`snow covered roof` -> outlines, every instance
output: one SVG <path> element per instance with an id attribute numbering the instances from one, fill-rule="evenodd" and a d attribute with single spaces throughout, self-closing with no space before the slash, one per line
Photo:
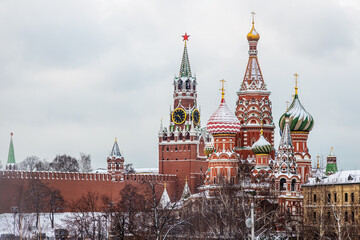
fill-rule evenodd
<path id="1" fill-rule="evenodd" d="M 164 190 L 159 203 L 159 206 L 164 209 L 165 208 L 169 207 L 169 205 L 171 202 L 171 201 L 166 189 L 166 184 L 164 187 Z"/>
<path id="2" fill-rule="evenodd" d="M 225 134 L 234 133 L 234 134 L 239 132 L 240 130 L 240 123 L 238 119 L 233 112 L 229 110 L 228 106 L 227 106 L 224 98 L 222 98 L 220 104 L 218 108 L 210 118 L 208 121 L 207 126 L 207 131 L 211 133 L 212 134 L 219 134 L 223 133 Z"/>
<path id="3" fill-rule="evenodd" d="M 159 171 L 159 169 L 157 168 L 136 168 L 134 169 L 136 173 L 158 173 Z"/>
<path id="4" fill-rule="evenodd" d="M 295 94 L 293 101 L 289 108 L 285 114 L 283 114 L 279 121 L 279 125 L 282 132 L 285 124 L 285 115 L 287 112 L 290 116 L 290 127 L 291 131 L 304 131 L 308 132 L 312 130 L 314 123 L 313 117 L 308 113 L 302 105 L 299 99 L 297 94 Z"/>
<path id="5" fill-rule="evenodd" d="M 321 179 L 317 178 L 311 178 L 309 179 L 309 183 L 303 185 L 326 185 L 341 184 L 345 184 L 360 183 L 360 170 L 343 170 L 345 171 L 340 171 L 329 176 L 325 177 Z"/>

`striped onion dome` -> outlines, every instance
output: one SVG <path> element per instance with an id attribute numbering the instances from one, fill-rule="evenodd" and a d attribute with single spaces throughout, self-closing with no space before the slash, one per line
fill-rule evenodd
<path id="1" fill-rule="evenodd" d="M 256 154 L 270 154 L 271 150 L 272 150 L 272 146 L 264 137 L 262 133 L 261 133 L 260 137 L 252 146 L 252 151 Z"/>
<path id="2" fill-rule="evenodd" d="M 214 147 L 213 143 L 211 142 L 210 142 L 206 144 L 204 148 L 204 154 L 208 157 L 213 153 L 215 148 Z"/>
<path id="3" fill-rule="evenodd" d="M 240 130 L 240 123 L 238 119 L 233 112 L 231 112 L 227 106 L 224 98 L 222 98 L 220 105 L 210 118 L 207 123 L 207 131 L 211 133 L 212 134 L 235 134 L 239 132 Z"/>
<path id="4" fill-rule="evenodd" d="M 286 113 L 282 115 L 279 121 L 279 124 L 281 132 L 283 131 L 285 124 L 285 115 L 287 112 L 290 116 L 290 130 L 293 131 L 300 131 L 309 132 L 312 130 L 314 123 L 313 117 L 305 110 L 300 101 L 297 94 L 296 93 L 292 103 Z"/>

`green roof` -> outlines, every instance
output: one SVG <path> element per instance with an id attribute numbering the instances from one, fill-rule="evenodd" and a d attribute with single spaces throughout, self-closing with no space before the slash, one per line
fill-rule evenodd
<path id="1" fill-rule="evenodd" d="M 7 164 L 15 164 L 15 158 L 14 149 L 12 137 L 13 134 L 11 132 L 11 138 L 10 145 L 9 149 L 8 158 Z"/>
<path id="2" fill-rule="evenodd" d="M 328 163 L 326 166 L 326 175 L 333 174 L 337 172 L 338 172 L 337 165 L 336 163 Z"/>

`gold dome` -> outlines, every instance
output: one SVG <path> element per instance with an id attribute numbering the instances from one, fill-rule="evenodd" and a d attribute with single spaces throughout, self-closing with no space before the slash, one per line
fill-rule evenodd
<path id="1" fill-rule="evenodd" d="M 247 37 L 248 41 L 257 41 L 261 38 L 260 37 L 259 33 L 255 30 L 254 23 L 253 21 L 252 26 L 252 28 L 248 34 L 247 33 Z"/>

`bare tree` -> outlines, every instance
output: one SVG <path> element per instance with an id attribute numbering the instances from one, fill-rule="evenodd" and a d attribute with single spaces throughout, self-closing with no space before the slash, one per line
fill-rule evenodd
<path id="1" fill-rule="evenodd" d="M 37 156 L 28 156 L 30 157 L 26 157 L 19 165 L 19 169 L 27 171 L 31 171 L 31 172 L 35 170 L 36 168 L 36 166 L 40 160 Z"/>
<path id="2" fill-rule="evenodd" d="M 27 201 L 29 208 L 29 210 L 35 213 L 36 213 L 36 228 L 38 228 L 38 224 L 40 219 L 40 213 L 45 211 L 47 207 L 47 204 L 49 200 L 49 188 L 44 184 L 40 181 L 36 179 L 34 179 L 30 181 L 26 194 L 27 196 Z"/>
<path id="3" fill-rule="evenodd" d="M 57 155 L 54 160 L 50 163 L 50 166 L 53 170 L 57 171 L 72 172 L 78 172 L 79 170 L 79 166 L 78 161 L 74 158 L 65 154 L 63 155 Z"/>
<path id="4" fill-rule="evenodd" d="M 80 173 L 81 172 L 90 172 L 92 170 L 91 163 L 91 158 L 89 154 L 80 153 L 79 166 Z"/>
<path id="5" fill-rule="evenodd" d="M 80 198 L 73 201 L 70 205 L 71 211 L 72 209 L 72 214 L 66 221 L 69 227 L 73 229 L 82 240 L 86 238 L 94 240 L 97 239 L 104 239 L 106 234 L 106 225 L 102 219 L 104 214 L 101 214 L 101 203 L 100 198 L 98 193 L 90 191 L 86 192 L 88 193 L 83 194 Z"/>
<path id="6" fill-rule="evenodd" d="M 133 168 L 133 164 L 129 163 L 124 165 L 124 169 L 125 173 L 126 173 L 130 174 L 135 173 L 135 169 Z"/>
<path id="7" fill-rule="evenodd" d="M 59 190 L 55 189 L 56 190 L 50 190 L 49 193 L 49 199 L 48 206 L 49 214 L 49 218 L 51 222 L 51 227 L 54 228 L 54 223 L 55 213 L 60 212 L 63 210 L 65 203 L 64 199 Z"/>

